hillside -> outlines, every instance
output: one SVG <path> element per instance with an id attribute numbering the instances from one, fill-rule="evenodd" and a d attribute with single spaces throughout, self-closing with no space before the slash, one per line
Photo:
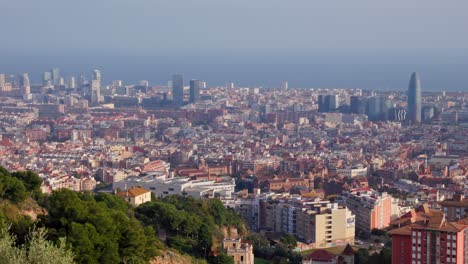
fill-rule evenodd
<path id="1" fill-rule="evenodd" d="M 49 196 L 45 196 L 40 193 L 41 180 L 36 174 L 29 172 L 19 172 L 11 173 L 0 167 L 0 223 L 3 231 L 7 226 L 9 234 L 18 239 L 12 245 L 17 247 L 29 243 L 27 239 L 32 227 L 43 228 L 47 240 L 58 246 L 63 239 L 73 254 L 74 263 L 193 263 L 197 259 L 202 259 L 201 263 L 211 262 L 216 263 L 217 259 L 212 255 L 221 251 L 221 243 L 224 236 L 222 230 L 233 229 L 242 235 L 245 231 L 245 225 L 241 219 L 234 211 L 225 208 L 219 200 L 201 200 L 188 197 L 174 196 L 146 203 L 135 209 L 119 197 L 107 194 L 79 193 L 65 189 L 55 191 Z M 165 233 L 165 242 L 159 239 L 155 229 Z"/>

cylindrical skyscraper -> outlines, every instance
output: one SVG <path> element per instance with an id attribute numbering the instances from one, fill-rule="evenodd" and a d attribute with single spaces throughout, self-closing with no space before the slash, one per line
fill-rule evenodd
<path id="1" fill-rule="evenodd" d="M 411 76 L 410 82 L 409 82 L 407 107 L 408 109 L 408 121 L 410 121 L 412 125 L 413 124 L 420 124 L 421 122 L 421 85 L 420 78 L 418 73 L 414 72 Z"/>

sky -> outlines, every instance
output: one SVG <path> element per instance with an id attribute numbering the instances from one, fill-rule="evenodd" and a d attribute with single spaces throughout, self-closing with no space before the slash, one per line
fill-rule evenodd
<path id="1" fill-rule="evenodd" d="M 154 58 L 171 65 L 188 62 L 180 59 L 169 59 L 182 57 L 199 59 L 212 57 L 227 58 L 258 58 L 254 62 L 271 59 L 281 63 L 286 62 L 291 64 L 304 58 L 313 59 L 335 60 L 341 57 L 341 62 L 350 64 L 368 60 L 379 61 L 385 65 L 393 63 L 394 58 L 421 60 L 421 65 L 429 60 L 431 64 L 447 63 L 454 68 L 468 64 L 468 0 L 395 0 L 387 1 L 363 0 L 157 0 L 0 0 L 0 24 L 3 30 L 3 37 L 0 41 L 0 67 L 15 71 L 22 63 L 27 70 L 36 71 L 35 65 L 42 67 L 43 61 L 32 61 L 32 58 L 50 58 L 50 63 L 60 64 L 59 59 L 110 57 Z M 96 60 L 89 63 L 89 67 L 102 63 Z M 102 65 L 111 64 L 103 59 Z M 191 71 L 184 65 L 183 70 Z M 371 67 L 367 64 L 362 67 Z"/>

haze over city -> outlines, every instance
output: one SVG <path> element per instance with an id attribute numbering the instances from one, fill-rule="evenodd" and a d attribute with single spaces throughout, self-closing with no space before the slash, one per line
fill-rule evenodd
<path id="1" fill-rule="evenodd" d="M 343 1 L 321 0 L 0 0 L 0 24 L 3 30 L 0 40 L 0 264 L 325 264 L 468 264 L 468 0 L 394 0 L 390 1 L 362 0 Z"/>
<path id="2" fill-rule="evenodd" d="M 468 88 L 468 44 L 467 19 L 468 2 L 460 0 L 445 2 L 434 0 L 405 1 L 401 0 L 380 2 L 367 0 L 355 1 L 266 1 L 224 1 L 207 0 L 193 1 L 149 1 L 145 0 L 127 1 L 92 1 L 88 0 L 73 2 L 53 0 L 37 1 L 26 0 L 18 1 L 0 0 L 3 14 L 0 18 L 0 24 L 7 26 L 7 38 L 0 43 L 0 68 L 7 72 L 29 71 L 33 81 L 38 81 L 41 72 L 52 66 L 60 67 L 62 72 L 76 75 L 99 67 L 105 74 L 105 80 L 120 79 L 130 82 L 145 79 L 158 83 L 165 83 L 172 72 L 182 72 L 194 78 L 203 78 L 219 86 L 229 79 L 243 85 L 275 87 L 283 80 L 288 80 L 292 87 L 312 87 L 386 89 L 405 90 L 409 71 L 419 71 L 424 78 L 426 90 L 444 90 L 460 91 Z"/>

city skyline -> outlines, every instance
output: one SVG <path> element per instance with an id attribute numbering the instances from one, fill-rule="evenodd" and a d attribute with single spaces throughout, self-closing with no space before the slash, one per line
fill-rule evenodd
<path id="1" fill-rule="evenodd" d="M 99 0 L 0 0 L 0 24 L 5 26 L 0 46 L 0 233 L 0 264 L 32 263 L 89 264 L 105 263 L 296 264 L 330 263 L 409 264 L 433 263 L 468 264 L 468 0 L 321 1 L 317 0 Z"/>
<path id="2" fill-rule="evenodd" d="M 59 82 L 65 83 L 66 79 L 70 85 L 70 77 L 77 78 L 75 77 L 90 75 L 89 72 L 95 71 L 98 68 L 94 67 L 89 71 L 77 71 L 73 72 L 67 71 L 61 76 L 60 74 L 61 80 L 55 79 L 53 71 L 62 71 L 62 68 L 55 67 L 50 71 L 42 71 L 39 73 L 35 71 L 32 75 L 29 71 L 9 72 L 4 70 L 3 75 L 7 78 L 20 78 L 21 74 L 26 72 L 30 77 L 31 85 L 35 85 L 46 84 L 48 80 L 52 84 L 60 84 Z M 217 79 L 213 80 L 208 78 L 204 75 L 196 74 L 186 74 L 185 72 L 181 75 L 186 75 L 192 78 L 188 79 L 204 79 L 213 87 L 220 87 L 232 82 L 243 87 L 260 87 L 269 89 L 274 88 L 281 88 L 284 84 L 284 80 L 287 78 L 276 77 L 275 81 L 271 80 L 267 82 L 254 84 L 243 81 L 233 81 L 233 79 L 228 78 L 223 80 Z M 319 89 L 358 89 L 373 90 L 385 92 L 394 91 L 408 91 L 408 85 L 395 87 L 395 86 L 380 87 L 358 86 L 320 86 L 311 84 L 309 85 L 294 85 L 295 84 L 294 80 L 288 80 L 288 85 L 290 87 L 296 88 Z M 106 78 L 100 78 L 100 82 L 103 84 L 110 84 L 115 80 L 122 80 L 128 84 L 135 84 L 143 80 L 148 81 L 153 85 L 165 85 L 169 79 L 172 81 L 171 76 L 161 76 L 156 80 L 149 78 L 144 78 L 145 76 L 139 79 L 133 79 L 129 80 L 124 78 L 119 78 L 114 74 L 109 77 L 109 73 L 104 69 Z M 440 88 L 427 88 L 426 82 L 424 92 L 459 91 L 461 92 L 465 90 L 464 88 L 453 88 L 451 89 L 446 87 Z M 398 78 L 398 82 L 405 82 L 402 74 Z M 335 79 L 329 78 L 330 82 Z M 103 70 L 100 67 L 98 71 Z M 92 78 L 92 74 L 88 77 Z M 292 87 L 289 83 L 293 83 Z M 170 75 L 174 75 L 172 72 Z"/>

